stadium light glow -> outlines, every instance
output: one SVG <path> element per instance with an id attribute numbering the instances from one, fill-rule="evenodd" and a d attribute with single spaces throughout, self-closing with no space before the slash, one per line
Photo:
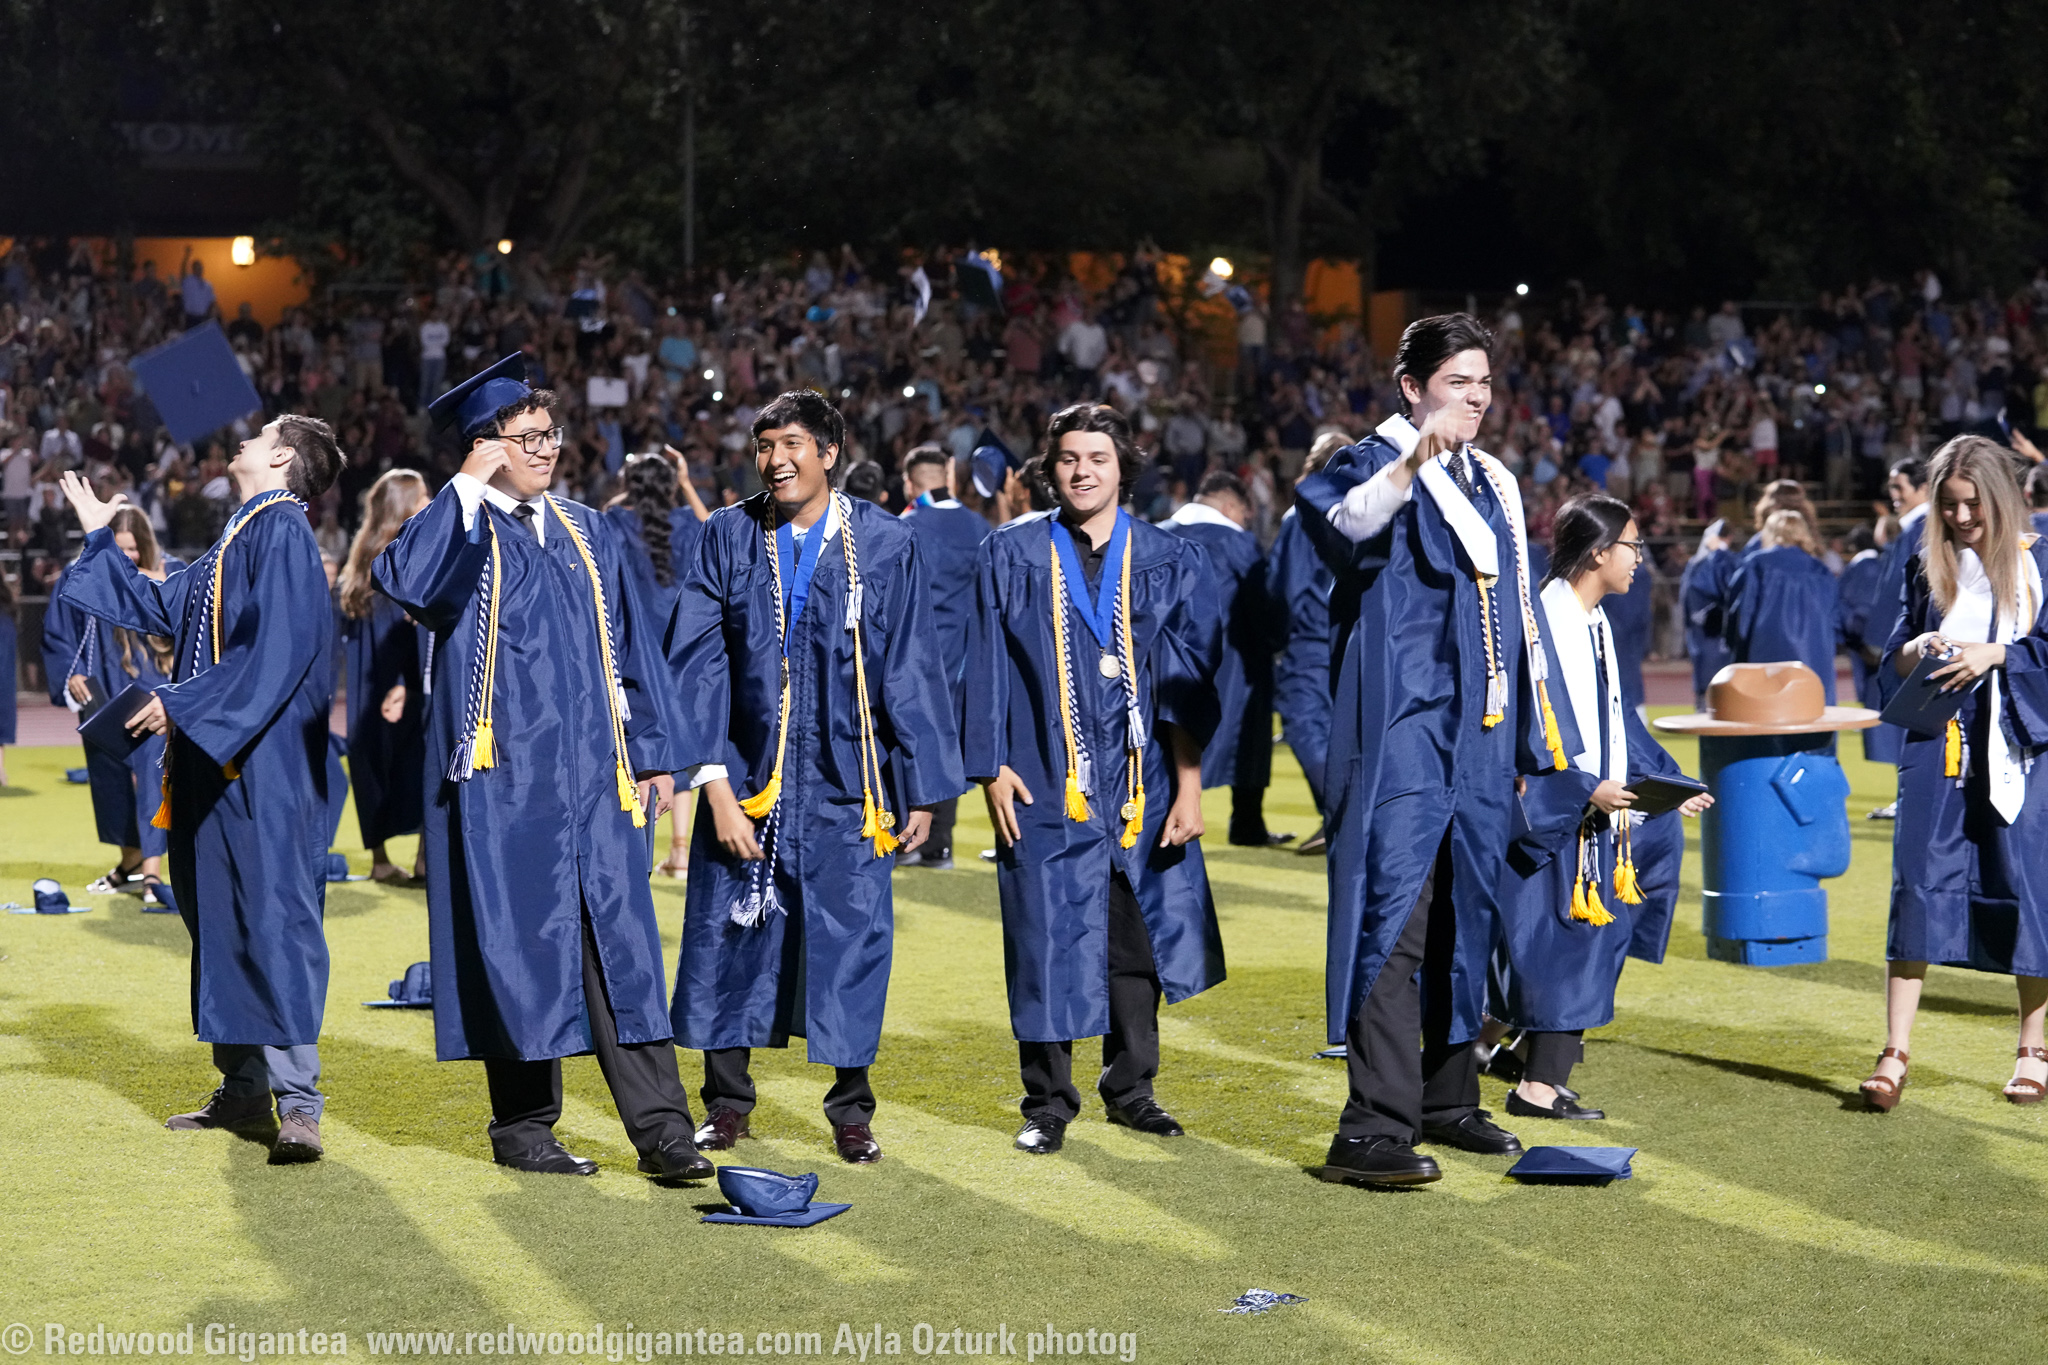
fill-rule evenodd
<path id="1" fill-rule="evenodd" d="M 1515 287 L 1515 292 L 1518 297 L 1528 296 L 1529 291 L 1529 286 L 1525 283 L 1518 283 Z"/>
<path id="2" fill-rule="evenodd" d="M 703 371 L 702 377 L 706 380 L 712 380 L 715 376 L 715 370 L 708 368 Z"/>
<path id="3" fill-rule="evenodd" d="M 722 390 L 715 390 L 712 395 L 712 400 L 715 402 L 722 401 L 724 396 Z"/>
<path id="4" fill-rule="evenodd" d="M 917 391 L 914 385 L 906 385 L 902 391 L 903 397 L 907 399 L 915 398 Z"/>
<path id="5" fill-rule="evenodd" d="M 509 256 L 512 252 L 514 248 L 514 243 L 512 239 L 507 238 L 497 241 L 496 248 L 499 254 Z"/>
<path id="6" fill-rule="evenodd" d="M 230 257 L 233 264 L 240 267 L 252 266 L 256 258 L 254 240 L 252 236 L 238 236 L 232 239 L 230 250 Z"/>
<path id="7" fill-rule="evenodd" d="M 1825 395 L 1827 391 L 1825 383 L 1816 383 L 1813 387 L 1813 393 L 1817 396 Z"/>
<path id="8" fill-rule="evenodd" d="M 1220 256 L 1213 259 L 1209 265 L 1209 271 L 1220 279 L 1230 279 L 1234 272 L 1234 266 L 1228 259 Z"/>

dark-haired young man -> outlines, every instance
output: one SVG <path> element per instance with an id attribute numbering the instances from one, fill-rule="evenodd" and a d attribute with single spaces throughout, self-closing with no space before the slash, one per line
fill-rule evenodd
<path id="1" fill-rule="evenodd" d="M 871 1129 L 876 1100 L 867 1073 L 878 1051 L 893 948 L 892 854 L 915 852 L 928 836 L 931 806 L 963 790 L 956 722 L 933 634 L 915 538 L 898 518 L 833 486 L 844 445 L 843 420 L 829 402 L 811 391 L 793 391 L 766 403 L 751 424 L 763 493 L 712 513 L 668 630 L 687 782 L 700 790 L 672 1015 L 679 1043 L 705 1051 L 703 1148 L 728 1149 L 747 1135 L 756 1097 L 749 1051 L 805 1037 L 807 1060 L 836 1068 L 823 1106 L 841 1160 L 866 1164 L 883 1155 Z"/>
<path id="2" fill-rule="evenodd" d="M 560 1058 L 594 1052 L 639 1160 L 638 1169 L 664 1183 L 706 1179 L 714 1169 L 692 1146 L 693 1125 L 669 1037 L 660 936 L 649 890 L 650 846 L 644 826 L 664 812 L 672 794 L 658 625 L 636 619 L 624 554 L 606 517 L 548 493 L 562 441 L 551 392 L 527 387 L 523 356 L 511 355 L 431 403 L 437 424 L 457 424 L 469 450 L 462 469 L 378 557 L 377 585 L 434 635 L 424 832 L 437 1057 L 483 1061 L 492 1109 L 489 1136 L 497 1163 L 532 1173 L 594 1175 L 596 1163 L 569 1153 L 553 1134 L 563 1101 Z"/>
<path id="3" fill-rule="evenodd" d="M 1267 568 L 1255 534 L 1248 529 L 1253 508 L 1242 482 L 1228 471 L 1215 470 L 1201 478 L 1196 497 L 1160 525 L 1204 548 L 1223 617 L 1222 652 L 1216 683 L 1221 709 L 1218 729 L 1203 753 L 1203 787 L 1231 787 L 1230 844 L 1262 848 L 1289 841 L 1294 835 L 1268 832 L 1262 804 L 1272 774 L 1273 655 L 1285 644 L 1285 616 L 1266 595 Z"/>
<path id="4" fill-rule="evenodd" d="M 1883 644 L 1904 607 L 1906 583 L 1912 562 L 1921 550 L 1930 503 L 1926 460 L 1909 456 L 1894 463 L 1888 471 L 1885 490 L 1901 530 L 1883 549 L 1869 617 L 1864 624 L 1863 637 Z M 1863 731 L 1862 742 L 1866 760 L 1898 767 L 1902 758 L 1906 731 L 1897 725 L 1881 723 Z M 1896 800 L 1871 811 L 1868 819 L 1891 819 L 1896 816 Z"/>
<path id="5" fill-rule="evenodd" d="M 174 675 L 127 724 L 132 733 L 168 734 L 161 821 L 168 819 L 171 886 L 193 944 L 192 1011 L 196 1036 L 210 1044 L 223 1081 L 200 1109 L 167 1120 L 173 1130 L 267 1126 L 274 1098 L 279 1125 L 272 1162 L 308 1162 L 321 1156 L 318 1037 L 324 1013 L 329 961 L 323 928 L 325 852 L 329 844 L 327 738 L 334 672 L 330 598 L 307 508 L 331 486 L 342 460 L 333 432 L 317 419 L 285 414 L 242 443 L 228 470 L 244 499 L 214 546 L 189 567 L 157 583 L 140 572 L 117 547 L 108 526 L 116 507 L 100 501 L 76 472 L 64 475 L 64 490 L 87 534 L 82 553 L 63 578 L 62 600 L 114 625 L 175 639 Z"/>
<path id="6" fill-rule="evenodd" d="M 1336 579 L 1330 606 L 1340 661 L 1328 762 L 1330 908 L 1327 1001 L 1329 1041 L 1347 1044 L 1350 1091 L 1323 1173 L 1325 1179 L 1408 1185 L 1439 1179 L 1437 1163 L 1412 1148 L 1423 1139 L 1495 1155 L 1521 1147 L 1480 1109 L 1475 1056 L 1467 1044 L 1480 1030 L 1502 859 L 1511 841 L 1517 775 L 1565 763 L 1547 708 L 1540 643 L 1535 651 L 1529 559 L 1516 481 L 1498 462 L 1469 446 L 1491 399 L 1490 336 L 1475 320 L 1461 313 L 1419 320 L 1405 331 L 1393 367 L 1409 415 L 1393 417 L 1297 486 L 1297 513 Z"/>
<path id="7" fill-rule="evenodd" d="M 1057 1152 L 1081 1105 L 1072 1077 L 1073 1039 L 1103 1036 L 1103 1067 L 1096 1086 L 1111 1122 L 1153 1135 L 1180 1136 L 1183 1128 L 1156 1100 L 1159 998 L 1178 1003 L 1224 979 L 1222 946 L 1200 846 L 1202 749 L 1216 730 L 1220 616 L 1207 557 L 1197 544 L 1139 521 L 1120 506 L 1139 465 L 1128 422 L 1114 407 L 1082 402 L 1054 415 L 1032 477 L 1058 510 L 1018 518 L 993 532 L 981 550 L 975 611 L 969 627 L 964 730 L 968 775 L 983 786 L 996 832 L 1008 995 L 1025 1091 L 1019 1149 L 1039 1155 Z"/>
<path id="8" fill-rule="evenodd" d="M 973 608 L 976 563 L 982 543 L 991 531 L 987 519 L 962 505 L 953 494 L 953 463 L 937 445 L 915 447 L 905 457 L 903 487 L 910 504 L 902 516 L 917 542 L 937 651 L 945 669 L 954 715 L 960 712 L 968 622 Z M 910 866 L 942 870 L 952 867 L 952 840 L 958 801 L 957 795 L 934 805 L 930 835 L 921 851 L 904 861 Z"/>

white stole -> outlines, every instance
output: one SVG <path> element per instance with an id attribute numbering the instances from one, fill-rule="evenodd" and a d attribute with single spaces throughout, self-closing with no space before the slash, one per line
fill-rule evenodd
<path id="1" fill-rule="evenodd" d="M 1605 611 L 1597 606 L 1589 614 L 1574 591 L 1565 581 L 1554 579 L 1540 593 L 1551 640 L 1557 652 L 1568 701 L 1581 735 L 1582 749 L 1572 760 L 1575 766 L 1598 779 L 1609 778 L 1625 784 L 1628 779 L 1628 754 L 1616 647 Z M 1600 719 L 1598 664 L 1592 633 L 1598 631 L 1605 665 L 1607 737 L 1606 754 L 1598 754 Z"/>
<path id="2" fill-rule="evenodd" d="M 2032 555 L 2023 549 L 2019 556 L 2022 575 L 2021 610 L 2017 617 L 1997 610 L 1987 572 L 1975 551 L 1963 547 L 1957 551 L 1956 598 L 1941 620 L 1940 632 L 1949 638 L 1974 642 L 1979 639 L 2009 645 L 2031 629 L 2044 599 L 2041 572 Z M 1984 692 L 1989 710 L 1985 761 L 1991 802 L 2008 826 L 2015 822 L 2023 807 L 2026 794 L 2026 764 L 2021 753 L 2005 734 L 2003 723 L 2002 689 L 1994 677 Z"/>

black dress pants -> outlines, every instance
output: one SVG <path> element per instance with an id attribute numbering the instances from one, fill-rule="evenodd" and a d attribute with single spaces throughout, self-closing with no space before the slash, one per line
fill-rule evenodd
<path id="1" fill-rule="evenodd" d="M 751 1049 L 742 1047 L 705 1050 L 705 1082 L 700 1094 L 707 1111 L 720 1106 L 741 1114 L 751 1113 L 758 1099 L 749 1069 Z M 870 1084 L 868 1067 L 835 1067 L 835 1082 L 825 1096 L 823 1110 L 829 1123 L 871 1125 L 877 1101 Z"/>
<path id="2" fill-rule="evenodd" d="M 1120 871 L 1112 875 L 1108 904 L 1107 949 L 1109 1032 L 1103 1036 L 1103 1068 L 1096 1088 L 1106 1104 L 1121 1106 L 1152 1095 L 1159 1064 L 1158 1007 L 1161 995 L 1149 934 L 1130 884 Z M 1079 1114 L 1080 1098 L 1072 1078 L 1072 1040 L 1051 1042 L 1019 1041 L 1020 1070 L 1026 1092 L 1021 1107 L 1026 1118 L 1049 1116 L 1071 1121 Z"/>
<path id="3" fill-rule="evenodd" d="M 918 852 L 935 856 L 951 854 L 958 802 L 957 797 L 936 804 L 932 807 L 930 828 L 926 844 Z"/>
<path id="4" fill-rule="evenodd" d="M 607 995 L 588 914 L 583 917 L 583 979 L 594 1053 L 634 1148 L 644 1155 L 674 1138 L 689 1140 L 695 1132 L 671 1040 L 624 1046 L 619 1041 L 614 1013 Z M 484 1061 L 493 1115 L 489 1130 L 494 1152 L 502 1156 L 523 1154 L 553 1136 L 553 1127 L 560 1117 L 563 1099 L 561 1062 L 488 1058 Z"/>
<path id="5" fill-rule="evenodd" d="M 1526 1034 L 1527 1053 L 1524 1065 L 1524 1080 L 1557 1087 L 1567 1084 L 1574 1065 L 1583 1058 L 1583 1031 L 1540 1033 L 1533 1032 Z"/>
<path id="6" fill-rule="evenodd" d="M 1380 1135 L 1411 1144 L 1420 1138 L 1423 1126 L 1454 1122 L 1479 1106 L 1477 1061 L 1469 1045 L 1448 1042 L 1452 1018 L 1450 973 L 1456 952 L 1456 917 L 1453 902 L 1450 839 L 1446 830 L 1435 861 L 1393 951 L 1353 1017 L 1347 1035 L 1347 1065 L 1350 1095 L 1337 1127 L 1340 1139 Z"/>

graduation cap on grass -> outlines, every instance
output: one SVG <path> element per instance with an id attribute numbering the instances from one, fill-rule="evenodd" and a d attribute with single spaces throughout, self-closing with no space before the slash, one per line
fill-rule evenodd
<path id="1" fill-rule="evenodd" d="M 431 975 L 431 962 L 422 961 L 412 964 L 405 970 L 402 979 L 389 983 L 387 1000 L 362 1002 L 367 1007 L 424 1009 L 432 1006 Z"/>
<path id="2" fill-rule="evenodd" d="M 704 1215 L 702 1222 L 791 1227 L 808 1227 L 846 1211 L 851 1204 L 812 1202 L 819 1182 L 815 1173 L 793 1176 L 758 1168 L 722 1166 L 717 1175 L 720 1190 L 736 1211 Z"/>
<path id="3" fill-rule="evenodd" d="M 188 445 L 262 407 L 260 397 L 239 363 L 222 329 L 210 321 L 136 357 L 131 367 L 174 440 Z"/>
<path id="4" fill-rule="evenodd" d="M 1632 1177 L 1631 1160 L 1639 1149 L 1627 1147 L 1540 1146 L 1529 1149 L 1506 1174 L 1520 1180 L 1539 1183 L 1601 1184 Z"/>
<path id="5" fill-rule="evenodd" d="M 1003 487 L 1010 469 L 1019 467 L 1020 463 L 993 431 L 985 426 L 980 433 L 970 457 L 971 478 L 978 494 L 985 499 L 992 498 Z"/>
<path id="6" fill-rule="evenodd" d="M 55 879 L 43 878 L 32 883 L 33 903 L 30 907 L 9 901 L 3 908 L 14 914 L 36 914 L 59 915 L 90 912 L 92 906 L 73 906 L 59 883 Z"/>
<path id="7" fill-rule="evenodd" d="M 501 408 L 527 398 L 533 391 L 526 381 L 527 369 L 524 353 L 515 352 L 458 384 L 430 403 L 428 409 L 437 430 L 459 425 L 460 434 L 466 439 L 472 439 L 486 431 Z"/>

